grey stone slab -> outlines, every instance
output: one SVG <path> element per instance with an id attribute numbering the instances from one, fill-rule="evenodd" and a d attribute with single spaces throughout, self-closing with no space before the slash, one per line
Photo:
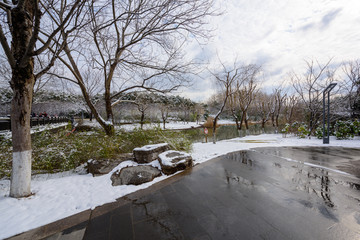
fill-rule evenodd
<path id="1" fill-rule="evenodd" d="M 135 234 L 134 239 L 138 240 L 149 239 L 168 240 L 173 239 L 180 240 L 185 239 L 181 232 L 180 228 L 172 218 L 167 216 L 159 216 L 158 218 L 154 218 L 147 221 L 144 221 L 134 224 L 134 230 Z"/>
<path id="2" fill-rule="evenodd" d="M 84 240 L 101 239 L 108 239 L 109 235 L 110 226 L 111 220 L 111 212 L 99 216 L 91 219 L 90 219 L 84 236 Z"/>
<path id="3" fill-rule="evenodd" d="M 115 213 L 113 212 L 111 216 L 109 234 L 109 239 L 128 240 L 132 240 L 134 236 L 133 235 L 133 231 L 130 211 L 128 212 L 119 212 Z"/>

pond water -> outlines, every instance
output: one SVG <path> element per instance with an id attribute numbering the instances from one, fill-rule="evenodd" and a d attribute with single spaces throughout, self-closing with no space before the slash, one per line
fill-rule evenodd
<path id="1" fill-rule="evenodd" d="M 254 125 L 250 126 L 248 131 L 242 130 L 240 133 L 237 129 L 235 125 L 224 125 L 217 128 L 216 135 L 217 141 L 246 136 L 247 135 L 258 135 L 263 133 L 260 125 Z M 180 130 L 185 132 L 190 138 L 193 142 L 205 142 L 205 139 L 204 128 L 198 128 L 196 129 Z M 213 139 L 213 132 L 212 128 L 208 128 L 207 141 L 212 143 Z M 269 134 L 274 132 L 273 128 L 267 126 L 265 129 L 265 133 Z"/>

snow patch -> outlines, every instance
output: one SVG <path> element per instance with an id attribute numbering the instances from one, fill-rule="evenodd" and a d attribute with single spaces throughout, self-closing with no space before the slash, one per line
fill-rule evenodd
<path id="1" fill-rule="evenodd" d="M 182 152 L 171 150 L 164 152 L 160 154 L 159 153 L 159 158 L 162 164 L 163 165 L 168 166 L 172 166 L 174 165 L 173 161 L 174 157 L 191 157 L 190 154 L 189 154 Z M 185 159 L 177 162 L 176 163 L 176 164 L 183 163 L 187 162 L 186 161 Z"/>
<path id="2" fill-rule="evenodd" d="M 147 145 L 142 147 L 134 148 L 134 151 L 151 151 L 160 147 L 163 147 L 168 145 L 168 143 L 159 143 L 161 144 L 157 144 Z"/>

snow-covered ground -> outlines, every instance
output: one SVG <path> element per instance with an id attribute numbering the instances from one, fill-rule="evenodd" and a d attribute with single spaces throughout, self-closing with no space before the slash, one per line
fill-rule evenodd
<path id="1" fill-rule="evenodd" d="M 34 195 L 28 198 L 20 199 L 16 199 L 8 197 L 10 180 L 0 180 L 0 239 L 8 237 L 49 223 L 88 209 L 92 209 L 103 204 L 114 201 L 118 198 L 140 189 L 146 188 L 155 183 L 172 176 L 163 176 L 156 178 L 152 182 L 137 186 L 132 185 L 126 186 L 120 186 L 112 187 L 110 177 L 112 173 L 97 177 L 93 177 L 89 174 L 81 175 L 71 172 L 60 174 L 34 176 L 32 182 L 32 190 Z M 195 164 L 202 163 L 220 155 L 239 150 L 244 150 L 255 147 L 286 146 L 323 146 L 322 141 L 316 138 L 308 139 L 299 139 L 295 137 L 290 137 L 284 138 L 280 135 L 270 134 L 266 135 L 250 136 L 242 138 L 220 141 L 215 144 L 211 143 L 195 143 L 191 154 L 194 160 Z M 329 146 L 360 147 L 360 138 L 349 140 L 336 140 L 331 137 Z M 114 171 L 135 163 L 127 161 L 120 164 Z M 159 168 L 158 163 L 151 163 Z"/>

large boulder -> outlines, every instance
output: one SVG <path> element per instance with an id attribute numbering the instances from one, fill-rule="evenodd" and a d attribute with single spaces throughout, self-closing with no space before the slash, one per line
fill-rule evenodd
<path id="1" fill-rule="evenodd" d="M 138 166 L 132 166 L 123 168 L 119 171 L 114 172 L 112 176 L 111 177 L 112 184 L 113 186 L 124 185 L 137 185 L 152 181 L 155 177 L 161 176 L 161 171 L 158 169 L 154 167 L 146 165 L 142 165 Z"/>
<path id="2" fill-rule="evenodd" d="M 162 172 L 168 175 L 172 174 L 180 170 L 184 170 L 189 168 L 192 167 L 193 163 L 192 157 L 188 154 L 184 152 L 174 151 L 175 150 L 171 150 L 160 154 L 159 157 L 159 161 L 162 168 Z"/>
<path id="3" fill-rule="evenodd" d="M 158 159 L 158 155 L 170 149 L 168 143 L 161 143 L 159 144 L 147 145 L 140 148 L 135 148 L 133 151 L 134 157 L 136 162 L 141 163 L 149 163 L 153 161 Z"/>
<path id="4" fill-rule="evenodd" d="M 92 160 L 94 159 L 90 159 L 87 163 L 88 172 L 92 174 L 94 176 L 103 175 L 108 173 L 111 171 L 122 162 L 128 160 L 133 160 L 133 155 L 130 153 L 120 154 L 116 159 Z"/>

